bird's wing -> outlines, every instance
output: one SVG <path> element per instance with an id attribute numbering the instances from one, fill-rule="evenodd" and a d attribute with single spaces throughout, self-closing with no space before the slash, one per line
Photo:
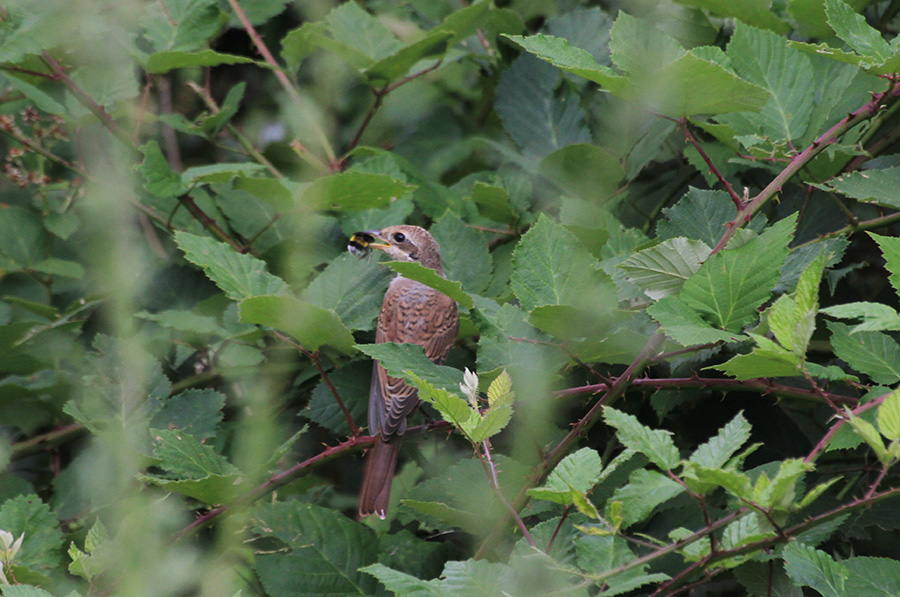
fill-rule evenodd
<path id="1" fill-rule="evenodd" d="M 443 363 L 456 339 L 458 330 L 458 314 L 456 302 L 445 295 L 410 280 L 398 279 L 393 282 L 385 297 L 376 332 L 376 342 L 416 343 L 422 346 L 429 359 L 439 364 Z M 418 404 L 417 390 L 403 380 L 389 376 L 380 363 L 376 362 L 370 392 L 369 415 L 370 433 L 380 432 L 384 438 L 405 432 L 406 418 Z"/>

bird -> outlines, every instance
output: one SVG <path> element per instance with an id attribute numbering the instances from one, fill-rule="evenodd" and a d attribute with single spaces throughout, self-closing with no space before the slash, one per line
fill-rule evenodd
<path id="1" fill-rule="evenodd" d="M 402 437 L 407 428 L 407 418 L 418 406 L 419 400 L 416 388 L 407 384 L 403 379 L 390 376 L 377 359 L 374 363 L 369 399 L 368 426 L 375 443 L 367 454 L 357 511 L 360 518 L 374 514 L 383 520 L 386 516 L 390 497 L 391 486 Z M 459 325 L 458 307 L 455 301 L 442 293 L 414 280 L 398 275 L 389 284 L 376 325 L 376 342 L 412 343 L 422 346 L 428 359 L 440 365 L 444 363 L 457 337 Z M 356 255 L 368 254 L 371 249 L 381 250 L 393 260 L 417 262 L 443 276 L 439 245 L 431 234 L 421 227 L 409 225 L 395 225 L 376 230 L 354 233 L 347 248 Z"/>

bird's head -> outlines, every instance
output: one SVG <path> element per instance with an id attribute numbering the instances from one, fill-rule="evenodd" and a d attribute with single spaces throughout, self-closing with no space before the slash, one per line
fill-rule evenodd
<path id="1" fill-rule="evenodd" d="M 383 250 L 392 260 L 417 262 L 442 274 L 442 270 L 439 247 L 432 235 L 421 227 L 408 225 L 396 225 L 386 227 L 380 230 L 373 230 L 355 233 L 351 238 L 348 249 L 354 253 L 364 253 L 371 249 Z"/>

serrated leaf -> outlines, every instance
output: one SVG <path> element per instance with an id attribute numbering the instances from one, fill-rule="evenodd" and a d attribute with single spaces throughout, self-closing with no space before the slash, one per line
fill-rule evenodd
<path id="1" fill-rule="evenodd" d="M 250 297 L 240 302 L 239 306 L 240 322 L 251 323 L 273 328 L 289 335 L 307 350 L 314 351 L 324 346 L 329 346 L 348 354 L 353 352 L 355 341 L 352 335 L 334 311 L 319 307 L 290 296 L 267 295 Z"/>
<path id="2" fill-rule="evenodd" d="M 862 201 L 871 202 L 889 207 L 900 208 L 900 200 L 897 196 L 895 191 L 900 182 L 900 167 L 891 167 L 883 169 L 855 171 L 843 174 L 830 180 L 826 183 L 813 185 L 824 190 L 832 190 L 845 196 Z"/>
<path id="3" fill-rule="evenodd" d="M 500 405 L 489 409 L 483 414 L 477 424 L 466 433 L 473 442 L 479 443 L 497 434 L 505 428 L 511 419 L 513 412 L 511 405 Z"/>
<path id="4" fill-rule="evenodd" d="M 437 365 L 427 358 L 422 347 L 414 344 L 384 343 L 374 344 L 356 345 L 357 349 L 373 358 L 378 360 L 391 376 L 406 379 L 410 382 L 411 377 L 406 371 L 412 371 L 422 380 L 436 387 L 453 392 L 457 391 L 463 379 L 463 373 L 457 369 L 441 365 Z"/>
<path id="5" fill-rule="evenodd" d="M 665 218 L 659 221 L 656 231 L 660 240 L 666 240 L 680 236 L 702 241 L 709 246 L 715 246 L 726 230 L 726 224 L 734 219 L 734 208 L 727 193 L 719 191 L 702 190 L 690 187 L 683 197 L 673 206 L 662 211 Z"/>
<path id="6" fill-rule="evenodd" d="M 56 516 L 49 505 L 43 503 L 37 495 L 29 493 L 7 498 L 0 505 L 0 529 L 12 534 L 17 539 L 24 533 L 25 537 L 16 556 L 15 564 L 42 573 L 51 573 L 60 563 L 60 556 L 63 545 L 63 537 Z"/>
<path id="7" fill-rule="evenodd" d="M 793 504 L 795 496 L 795 487 L 798 481 L 808 472 L 815 469 L 813 464 L 800 459 L 787 459 L 782 461 L 775 476 L 756 497 L 755 503 L 765 510 L 779 509 L 784 510 Z"/>
<path id="8" fill-rule="evenodd" d="M 744 0 L 740 1 L 724 0 L 677 0 L 678 4 L 705 9 L 716 16 L 728 18 L 734 18 L 746 24 L 783 34 L 790 31 L 790 26 L 779 18 L 773 13 L 772 0 Z"/>
<path id="9" fill-rule="evenodd" d="M 503 128 L 519 146 L 526 157 L 537 159 L 563 147 L 576 143 L 591 143 L 590 134 L 584 122 L 586 116 L 573 91 L 567 90 L 560 99 L 554 96 L 554 90 L 559 79 L 558 70 L 528 55 L 523 55 L 514 61 L 511 66 L 501 77 L 497 89 L 495 109 L 503 124 Z"/>
<path id="10" fill-rule="evenodd" d="M 603 465 L 599 455 L 595 450 L 588 448 L 582 448 L 565 457 L 549 474 L 543 486 L 528 490 L 528 495 L 534 498 L 546 500 L 565 505 L 573 503 L 573 491 L 587 494 L 599 480 L 603 469 Z"/>
<path id="11" fill-rule="evenodd" d="M 575 237 L 562 226 L 542 214 L 535 225 L 523 236 L 514 254 L 514 269 L 511 279 L 511 286 L 523 309 L 530 312 L 538 306 L 575 304 L 583 300 L 586 293 L 592 292 L 593 286 L 590 273 L 594 271 L 594 259 Z"/>
<path id="12" fill-rule="evenodd" d="M 717 434 L 694 451 L 689 460 L 698 464 L 711 468 L 723 467 L 728 461 L 750 438 L 751 426 L 740 411 L 732 420 L 719 430 Z"/>
<path id="13" fill-rule="evenodd" d="M 435 580 L 426 581 L 400 571 L 392 569 L 382 564 L 379 563 L 360 568 L 360 571 L 372 575 L 390 591 L 397 595 L 413 595 L 420 596 L 431 595 L 441 597 L 449 595 L 439 585 L 439 581 Z"/>
<path id="14" fill-rule="evenodd" d="M 783 554 L 786 572 L 797 585 L 811 587 L 826 597 L 844 597 L 846 593 L 844 587 L 849 574 L 846 568 L 841 564 L 836 562 L 824 552 L 798 542 L 791 542 L 785 547 Z"/>
<path id="15" fill-rule="evenodd" d="M 468 404 L 466 400 L 442 388 L 437 388 L 427 381 L 408 371 L 406 374 L 411 384 L 417 388 L 419 398 L 435 407 L 441 415 L 443 419 L 461 431 L 474 442 L 480 441 L 485 438 L 475 440 L 471 434 L 481 421 L 481 415 Z"/>
<path id="16" fill-rule="evenodd" d="M 900 330 L 900 314 L 894 309 L 882 303 L 860 302 L 854 302 L 841 305 L 837 305 L 821 309 L 820 312 L 839 319 L 862 319 L 863 321 L 852 328 L 851 334 L 863 331 L 895 331 Z"/>
<path id="17" fill-rule="evenodd" d="M 511 403 L 515 396 L 515 392 L 512 389 L 512 380 L 505 368 L 491 383 L 487 392 L 489 407 L 492 407 Z"/>
<path id="18" fill-rule="evenodd" d="M 151 428 L 183 431 L 201 442 L 214 436 L 217 428 L 223 417 L 222 409 L 224 408 L 226 399 L 224 395 L 212 389 L 189 389 L 169 398 L 160 410 L 155 413 L 150 423 Z"/>
<path id="19" fill-rule="evenodd" d="M 893 597 L 900 594 L 900 564 L 897 560 L 884 557 L 876 557 L 858 556 L 849 558 L 841 562 L 848 573 L 844 587 L 847 595 L 867 595 L 873 597 Z"/>
<path id="20" fill-rule="evenodd" d="M 155 51 L 170 50 L 190 51 L 201 49 L 209 39 L 221 29 L 223 16 L 213 0 L 188 0 L 181 2 L 173 2 L 165 7 L 157 4 L 148 5 L 141 21 L 145 36 Z"/>
<path id="21" fill-rule="evenodd" d="M 726 332 L 711 326 L 695 311 L 677 296 L 667 296 L 650 306 L 647 310 L 648 314 L 659 323 L 666 335 L 682 345 L 687 346 L 719 342 L 730 342 L 740 338 L 740 334 Z"/>
<path id="22" fill-rule="evenodd" d="M 724 250 L 710 257 L 695 275 L 684 283 L 680 298 L 692 308 L 709 317 L 714 327 L 730 331 L 737 331 L 757 317 L 756 309 L 769 298 L 773 287 L 780 277 L 780 268 L 789 252 L 787 246 L 792 237 L 796 219 L 796 213 L 774 224 L 758 237 L 751 240 L 738 249 Z"/>
<path id="23" fill-rule="evenodd" d="M 743 473 L 737 470 L 705 467 L 694 462 L 688 461 L 685 466 L 683 478 L 692 489 L 708 486 L 721 487 L 738 497 L 747 500 L 753 500 L 753 487 L 749 478 Z M 704 493 L 708 493 L 709 489 L 704 489 Z M 701 485 L 697 486 L 698 481 Z"/>
<path id="24" fill-rule="evenodd" d="M 240 254 L 226 244 L 207 237 L 195 235 L 190 233 L 178 231 L 174 235 L 175 240 L 187 260 L 202 268 L 206 274 L 230 299 L 239 300 L 254 296 L 282 294 L 288 291 L 287 284 L 281 279 L 268 272 L 264 262 L 248 254 Z"/>
<path id="25" fill-rule="evenodd" d="M 374 594 L 376 587 L 375 579 L 360 571 L 361 567 L 375 563 L 378 559 L 378 544 L 375 534 L 366 526 L 353 521 L 336 511 L 295 500 L 262 505 L 255 510 L 252 520 L 252 530 L 256 535 L 275 538 L 285 545 L 285 549 L 255 555 L 253 565 L 268 595 L 336 594 Z"/>
<path id="26" fill-rule="evenodd" d="M 889 463 L 892 458 L 884 444 L 883 440 L 879 432 L 873 424 L 857 416 L 851 416 L 847 421 L 853 429 L 869 446 L 876 454 L 876 455 L 883 464 Z"/>
<path id="27" fill-rule="evenodd" d="M 604 418 L 608 424 L 618 430 L 617 436 L 620 442 L 627 447 L 643 454 L 658 467 L 663 470 L 670 470 L 676 468 L 680 460 L 680 456 L 672 438 L 672 433 L 664 430 L 653 430 L 641 424 L 636 417 L 610 407 L 604 407 Z"/>
<path id="28" fill-rule="evenodd" d="M 319 178 L 303 191 L 300 202 L 303 207 L 310 210 L 326 210 L 351 211 L 387 207 L 392 199 L 401 197 L 417 189 L 416 185 L 411 185 L 387 175 L 354 171 L 348 171 Z"/>
<path id="29" fill-rule="evenodd" d="M 900 378 L 900 347 L 894 339 L 882 332 L 859 332 L 852 335 L 850 326 L 835 322 L 828 322 L 827 326 L 832 333 L 831 343 L 836 355 L 845 361 L 856 370 L 869 376 L 877 383 L 888 385 L 896 383 Z"/>
<path id="30" fill-rule="evenodd" d="M 301 299 L 321 308 L 332 309 L 349 330 L 371 330 L 381 307 L 385 290 L 391 277 L 390 271 L 379 266 L 378 262 L 359 259 L 347 253 L 343 253 L 334 259 L 304 290 L 300 295 Z"/>
<path id="31" fill-rule="evenodd" d="M 182 494 L 203 503 L 212 505 L 225 504 L 231 502 L 247 489 L 241 482 L 242 476 L 236 472 L 228 474 L 209 474 L 198 478 L 188 479 L 167 479 L 149 475 L 138 475 L 137 479 L 154 486 L 162 488 L 163 491 Z"/>
<path id="32" fill-rule="evenodd" d="M 622 527 L 626 528 L 649 517 L 656 507 L 685 491 L 683 486 L 659 472 L 642 469 L 638 469 L 630 476 L 628 484 L 616 490 L 612 499 L 623 503 L 622 518 Z"/>
<path id="33" fill-rule="evenodd" d="M 869 26 L 864 17 L 856 12 L 844 0 L 825 0 L 825 4 L 828 23 L 834 30 L 837 35 L 859 54 L 867 58 L 867 62 L 872 65 L 883 64 L 894 55 L 894 51 L 890 44 L 884 39 L 879 31 Z"/>
<path id="34" fill-rule="evenodd" d="M 886 268 L 889 273 L 888 279 L 898 296 L 900 296 L 900 238 L 882 236 L 870 232 L 869 235 L 878 243 L 886 262 Z"/>
<path id="35" fill-rule="evenodd" d="M 736 356 L 724 363 L 710 367 L 721 371 L 739 380 L 743 380 L 764 377 L 788 377 L 801 375 L 803 362 L 801 357 L 780 347 L 776 347 L 772 349 L 755 348 L 752 353 Z"/>
<path id="36" fill-rule="evenodd" d="M 697 272 L 702 264 L 710 256 L 711 248 L 702 241 L 688 239 L 684 237 L 676 237 L 634 254 L 619 265 L 628 275 L 629 281 L 638 285 L 649 298 L 656 300 L 679 292 L 685 280 Z"/>
<path id="37" fill-rule="evenodd" d="M 160 461 L 159 466 L 172 474 L 196 480 L 202 479 L 210 475 L 221 475 L 226 476 L 237 475 L 240 471 L 223 456 L 217 453 L 212 446 L 202 444 L 194 437 L 188 433 L 180 430 L 159 429 L 150 431 L 155 443 L 153 454 Z"/>
<path id="38" fill-rule="evenodd" d="M 468 225 L 456 215 L 448 211 L 433 224 L 429 231 L 441 248 L 441 258 L 446 279 L 459 281 L 463 289 L 470 293 L 482 294 L 490 282 L 493 268 L 493 260 L 488 248 L 487 239 L 483 233 Z"/>
<path id="39" fill-rule="evenodd" d="M 182 181 L 180 175 L 171 168 L 156 141 L 151 141 L 140 148 L 145 157 L 141 165 L 141 171 L 144 181 L 144 186 L 147 191 L 161 197 L 173 197 L 181 195 L 187 192 L 188 188 Z"/>
<path id="40" fill-rule="evenodd" d="M 889 394 L 878 408 L 877 420 L 879 432 L 888 439 L 892 441 L 900 439 L 900 390 L 895 390 Z"/>

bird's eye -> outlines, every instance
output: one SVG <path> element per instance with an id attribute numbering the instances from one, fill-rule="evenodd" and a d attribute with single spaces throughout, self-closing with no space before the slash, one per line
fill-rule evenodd
<path id="1" fill-rule="evenodd" d="M 393 235 L 393 237 L 394 241 L 398 243 L 402 243 L 406 240 L 406 236 L 402 233 L 398 232 Z"/>

